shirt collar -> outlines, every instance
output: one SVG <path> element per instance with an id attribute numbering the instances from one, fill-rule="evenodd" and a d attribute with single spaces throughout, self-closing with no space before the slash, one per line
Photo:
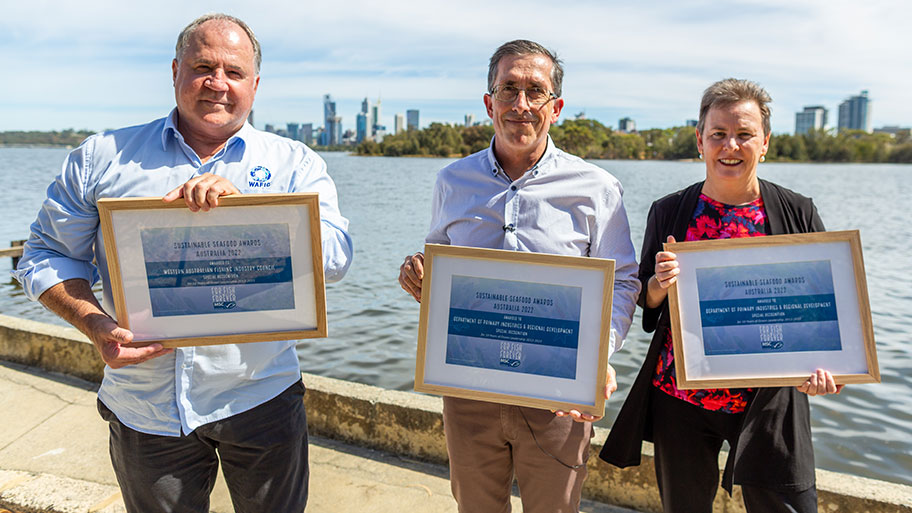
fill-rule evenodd
<path id="1" fill-rule="evenodd" d="M 539 160 L 527 171 L 532 171 L 535 176 L 543 175 L 551 167 L 549 163 L 554 159 L 556 148 L 550 135 L 547 136 L 547 144 L 545 152 Z M 498 161 L 494 152 L 494 145 L 496 136 L 493 136 L 487 151 L 487 155 L 489 166 L 493 174 L 503 173 L 502 167 Z"/>
<path id="2" fill-rule="evenodd" d="M 162 146 L 163 150 L 167 150 L 168 141 L 172 138 L 175 138 L 183 144 L 185 144 L 183 136 L 177 129 L 177 121 L 178 111 L 176 106 L 166 118 L 162 129 L 161 138 Z M 234 134 L 229 138 L 225 146 L 225 150 L 234 145 L 238 141 L 243 142 L 246 146 L 252 133 L 255 130 L 246 120 L 242 127 Z"/>

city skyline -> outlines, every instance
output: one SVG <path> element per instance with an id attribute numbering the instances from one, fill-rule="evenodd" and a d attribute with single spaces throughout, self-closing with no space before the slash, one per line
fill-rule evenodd
<path id="1" fill-rule="evenodd" d="M 796 114 L 809 105 L 822 105 L 833 114 L 847 97 L 868 89 L 873 104 L 872 127 L 912 124 L 912 107 L 905 84 L 912 80 L 912 68 L 903 65 L 912 36 L 903 26 L 912 16 L 912 6 L 877 0 L 860 4 L 814 0 L 798 1 L 734 2 L 721 14 L 711 2 L 660 2 L 646 6 L 587 2 L 559 7 L 537 0 L 524 3 L 529 23 L 507 23 L 515 14 L 512 8 L 476 1 L 438 3 L 393 1 L 378 4 L 356 1 L 341 5 L 304 6 L 289 2 L 269 2 L 257 5 L 231 0 L 221 2 L 164 0 L 154 6 L 124 4 L 106 0 L 75 4 L 63 2 L 15 3 L 4 6 L 0 27 L 0 61 L 14 79 L 0 83 L 0 130 L 102 129 L 141 123 L 164 115 L 175 105 L 169 71 L 176 35 L 193 17 L 216 8 L 248 21 L 263 45 L 263 65 L 256 103 L 256 126 L 307 123 L 323 126 L 323 95 L 331 94 L 345 130 L 354 129 L 363 98 L 382 98 L 384 117 L 379 122 L 392 130 L 395 114 L 418 108 L 422 127 L 434 121 L 462 124 L 467 114 L 481 121 L 488 119 L 482 102 L 490 53 L 504 40 L 529 38 L 557 51 L 565 65 L 563 120 L 582 112 L 610 127 L 627 116 L 641 129 L 679 126 L 696 117 L 700 94 L 713 81 L 730 76 L 755 80 L 771 92 L 773 132 L 792 133 Z"/>

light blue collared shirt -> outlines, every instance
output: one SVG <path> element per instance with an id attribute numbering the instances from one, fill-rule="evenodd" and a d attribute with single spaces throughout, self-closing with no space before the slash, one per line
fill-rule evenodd
<path id="1" fill-rule="evenodd" d="M 609 355 L 620 349 L 631 323 L 641 285 L 637 277 L 638 268 L 622 197 L 623 190 L 619 181 L 605 170 L 556 148 L 549 136 L 546 151 L 540 160 L 514 182 L 505 174 L 494 154 L 494 140 L 489 148 L 452 163 L 439 172 L 434 191 L 431 226 L 425 242 L 485 248 L 603 258 L 616 260 Z"/>
<path id="2" fill-rule="evenodd" d="M 161 196 L 199 174 L 210 173 L 228 178 L 242 193 L 318 192 L 319 196 L 325 279 L 330 282 L 341 279 L 351 262 L 352 243 L 347 231 L 349 221 L 338 212 L 336 188 L 321 158 L 303 144 L 257 130 L 246 123 L 213 158 L 204 163 L 176 129 L 176 108 L 169 116 L 143 125 L 95 134 L 69 154 L 56 181 L 50 185 L 17 269 L 12 273 L 22 284 L 26 295 L 33 301 L 55 284 L 78 277 L 92 283 L 103 280 L 103 308 L 113 316 L 114 309 L 96 204 L 101 198 Z M 249 410 L 273 398 L 301 378 L 294 340 L 256 343 L 178 348 L 170 354 L 118 369 L 107 368 L 98 396 L 123 424 L 143 433 L 173 436 L 191 432 L 199 426 Z M 267 182 L 252 179 L 251 171 L 260 165 L 271 171 Z"/>

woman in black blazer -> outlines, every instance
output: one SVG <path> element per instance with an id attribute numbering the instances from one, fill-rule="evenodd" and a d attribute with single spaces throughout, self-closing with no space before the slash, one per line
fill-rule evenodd
<path id="1" fill-rule="evenodd" d="M 724 439 L 731 447 L 721 483 L 730 494 L 733 483 L 740 486 L 749 513 L 817 512 L 814 464 L 807 395 L 839 393 L 830 373 L 819 369 L 800 387 L 699 390 L 677 390 L 671 343 L 667 291 L 679 272 L 675 254 L 661 250 L 664 242 L 821 231 L 825 230 L 811 199 L 757 177 L 757 164 L 763 161 L 770 140 L 769 95 L 757 84 L 744 80 L 726 79 L 712 85 L 704 92 L 696 134 L 699 151 L 706 164 L 706 180 L 655 201 L 649 211 L 639 272 L 642 288 L 638 303 L 643 309 L 643 329 L 655 331 L 646 358 L 599 456 L 620 468 L 639 464 L 642 440 L 654 441 L 656 474 L 665 512 L 710 513 L 719 482 L 718 455 Z"/>

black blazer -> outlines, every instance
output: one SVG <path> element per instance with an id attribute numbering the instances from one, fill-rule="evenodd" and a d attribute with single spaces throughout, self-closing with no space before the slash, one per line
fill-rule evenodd
<path id="1" fill-rule="evenodd" d="M 815 485 L 814 461 L 807 396 L 790 387 L 776 388 L 758 388 L 744 415 L 737 447 L 731 450 L 723 474 L 722 486 L 731 493 L 732 483 L 754 485 L 786 491 L 803 491 Z M 670 234 L 680 241 L 685 240 L 687 229 L 703 186 L 701 182 L 657 200 L 649 211 L 638 276 L 643 286 L 638 302 L 643 309 L 643 328 L 648 332 L 655 331 L 643 365 L 600 453 L 600 458 L 621 468 L 640 464 L 642 440 L 652 441 L 652 423 L 650 401 L 651 383 L 661 348 L 664 343 L 663 331 L 670 323 L 667 299 L 659 308 L 646 308 L 647 281 L 654 274 L 655 256 Z M 767 217 L 767 235 L 825 231 L 812 200 L 790 190 L 760 179 L 760 189 Z M 667 423 L 673 419 L 659 419 Z"/>

